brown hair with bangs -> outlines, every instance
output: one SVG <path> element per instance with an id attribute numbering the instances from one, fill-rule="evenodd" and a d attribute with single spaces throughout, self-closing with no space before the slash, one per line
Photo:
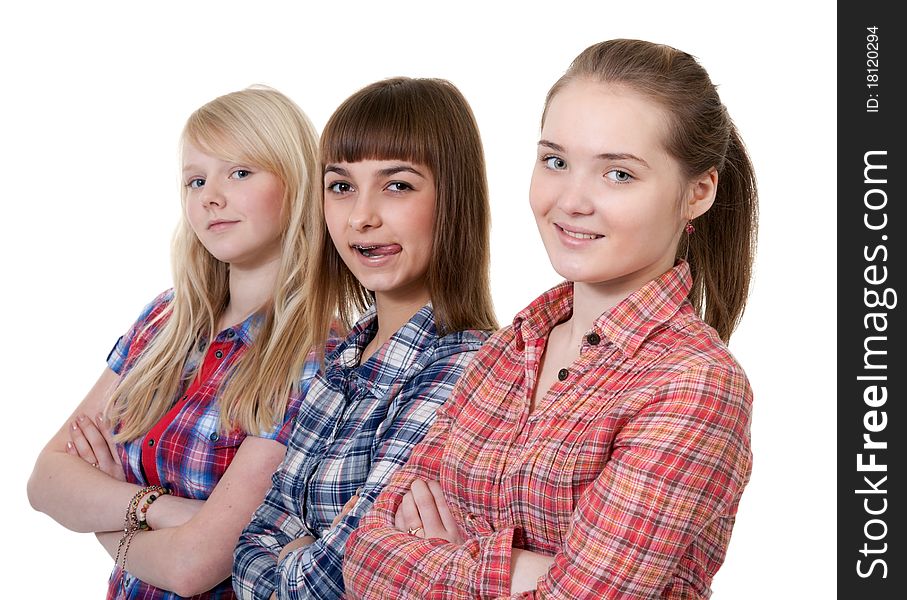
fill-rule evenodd
<path id="1" fill-rule="evenodd" d="M 446 80 L 398 77 L 376 82 L 361 89 L 342 103 L 330 118 L 323 132 L 320 149 L 322 170 L 330 163 L 370 160 L 403 160 L 429 167 L 435 180 L 436 204 L 431 255 L 426 278 L 439 335 L 466 329 L 492 330 L 497 328 L 489 284 L 490 211 L 483 149 L 476 121 L 467 101 L 455 86 Z M 371 304 L 372 296 L 350 272 L 335 249 L 326 227 L 323 202 L 316 207 L 311 239 L 313 259 L 307 290 L 313 307 L 316 330 L 326 334 L 335 315 L 348 327 Z"/>

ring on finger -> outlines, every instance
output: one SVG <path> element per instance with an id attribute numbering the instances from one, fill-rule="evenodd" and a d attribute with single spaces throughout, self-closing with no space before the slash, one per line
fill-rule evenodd
<path id="1" fill-rule="evenodd" d="M 419 532 L 423 530 L 423 526 L 418 526 L 420 527 L 410 528 L 407 530 L 410 535 L 417 535 Z"/>

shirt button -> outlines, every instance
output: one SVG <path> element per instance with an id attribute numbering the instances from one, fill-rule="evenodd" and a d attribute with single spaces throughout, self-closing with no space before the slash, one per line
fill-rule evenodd
<path id="1" fill-rule="evenodd" d="M 223 357 L 223 353 L 221 350 L 217 350 L 214 354 L 216 358 L 220 359 Z"/>
<path id="2" fill-rule="evenodd" d="M 593 332 L 588 335 L 586 339 L 587 339 L 587 342 L 591 345 L 597 345 L 600 343 L 601 339 L 599 335 L 597 333 Z"/>
<path id="3" fill-rule="evenodd" d="M 566 368 L 561 368 L 558 372 L 557 376 L 560 381 L 564 381 L 568 376 L 569 372 Z"/>
<path id="4" fill-rule="evenodd" d="M 219 439 L 219 437 L 218 433 L 214 432 L 212 433 L 211 433 L 209 437 L 210 441 L 215 442 Z"/>
<path id="5" fill-rule="evenodd" d="M 155 441 L 153 438 L 148 440 L 148 446 L 153 448 Z"/>
<path id="6" fill-rule="evenodd" d="M 232 329 L 228 329 L 225 334 L 228 339 L 233 339 L 231 338 L 235 337 L 235 331 Z"/>

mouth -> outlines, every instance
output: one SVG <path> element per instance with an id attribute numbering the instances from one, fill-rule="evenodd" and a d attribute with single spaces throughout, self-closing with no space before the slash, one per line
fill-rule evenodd
<path id="1" fill-rule="evenodd" d="M 351 247 L 363 256 L 367 258 L 379 258 L 396 254 L 402 251 L 402 247 L 398 244 L 371 244 L 367 245 L 363 244 L 351 244 Z"/>
<path id="2" fill-rule="evenodd" d="M 239 221 L 232 220 L 218 219 L 209 222 L 207 229 L 212 230 L 217 230 L 222 229 L 230 225 L 237 223 Z"/>
<path id="3" fill-rule="evenodd" d="M 566 236 L 580 240 L 593 240 L 605 237 L 604 235 L 594 233 L 574 228 L 568 228 L 562 225 L 555 223 L 555 227 Z"/>

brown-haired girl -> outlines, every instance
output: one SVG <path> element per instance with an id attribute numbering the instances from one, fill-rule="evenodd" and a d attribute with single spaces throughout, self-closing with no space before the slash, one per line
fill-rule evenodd
<path id="1" fill-rule="evenodd" d="M 712 578 L 724 559 L 740 497 L 750 475 L 751 390 L 743 372 L 725 345 L 742 313 L 750 279 L 757 211 L 754 175 L 748 155 L 706 72 L 692 56 L 669 47 L 635 40 L 611 40 L 582 51 L 547 96 L 529 200 L 552 265 L 567 281 L 539 297 L 489 340 L 475 358 L 410 462 L 397 473 L 349 541 L 345 574 L 350 598 L 707 598 Z"/>
<path id="2" fill-rule="evenodd" d="M 323 204 L 317 207 L 312 238 L 314 260 L 306 288 L 317 329 L 326 333 L 334 315 L 349 323 L 358 312 L 363 312 L 345 340 L 325 348 L 323 368 L 314 379 L 296 421 L 285 459 L 275 475 L 273 486 L 243 534 L 235 551 L 234 587 L 241 598 L 339 598 L 343 593 L 342 564 L 345 542 L 385 484 L 427 432 L 437 409 L 448 397 L 456 381 L 495 323 L 488 282 L 489 210 L 482 145 L 473 115 L 465 99 L 454 86 L 444 80 L 396 78 L 371 84 L 349 97 L 329 119 L 322 136 Z"/>

